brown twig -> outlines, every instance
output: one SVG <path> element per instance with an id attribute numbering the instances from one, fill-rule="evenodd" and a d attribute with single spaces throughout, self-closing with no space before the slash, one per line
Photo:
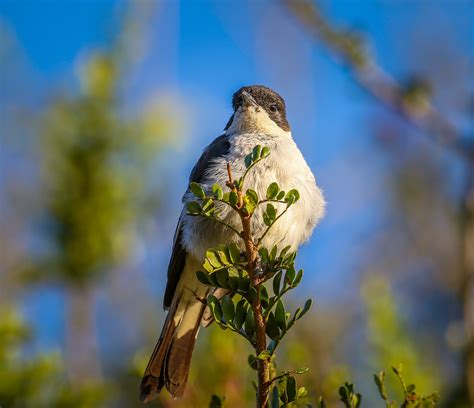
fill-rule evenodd
<path id="1" fill-rule="evenodd" d="M 263 352 L 267 350 L 266 327 L 266 320 L 264 316 L 263 309 L 260 299 L 260 293 L 262 281 L 256 272 L 258 253 L 258 249 L 252 238 L 251 227 L 251 216 L 242 210 L 243 204 L 243 195 L 241 189 L 237 189 L 233 180 L 230 166 L 227 162 L 228 183 L 227 184 L 238 196 L 237 210 L 240 217 L 243 230 L 241 236 L 244 241 L 245 245 L 247 261 L 247 272 L 249 276 L 252 288 L 255 288 L 257 295 L 251 302 L 254 317 L 256 338 L 254 346 L 257 357 Z M 270 379 L 270 362 L 268 357 L 264 359 L 258 359 L 258 365 L 257 369 L 258 375 L 257 402 L 257 408 L 267 408 L 269 404 L 269 394 L 271 382 Z"/>

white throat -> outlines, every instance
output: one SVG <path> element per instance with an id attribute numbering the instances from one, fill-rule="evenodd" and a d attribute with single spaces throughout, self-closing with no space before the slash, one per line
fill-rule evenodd
<path id="1" fill-rule="evenodd" d="M 277 136 L 286 136 L 291 137 L 291 131 L 286 131 L 281 128 L 271 119 L 266 111 L 261 106 L 249 106 L 244 108 L 239 107 L 233 118 L 231 125 L 226 131 L 226 135 L 241 134 L 258 133 Z"/>

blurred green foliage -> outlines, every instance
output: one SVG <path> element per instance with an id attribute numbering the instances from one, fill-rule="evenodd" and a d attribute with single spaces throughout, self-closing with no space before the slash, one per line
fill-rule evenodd
<path id="1" fill-rule="evenodd" d="M 87 49 L 78 57 L 76 63 L 77 91 L 72 93 L 58 92 L 45 109 L 40 120 L 38 145 L 41 161 L 44 225 L 42 232 L 46 250 L 34 254 L 23 277 L 28 284 L 44 281 L 63 283 L 67 291 L 65 328 L 67 372 L 71 380 L 82 385 L 92 381 L 98 384 L 103 383 L 102 361 L 99 351 L 93 286 L 115 267 L 126 265 L 130 257 L 135 253 L 139 229 L 143 221 L 159 208 L 159 185 L 149 187 L 147 176 L 160 151 L 175 138 L 178 131 L 177 121 L 160 98 L 143 104 L 135 113 L 125 108 L 122 88 L 128 72 L 139 56 L 128 50 L 135 42 L 134 36 L 140 34 L 136 27 L 146 26 L 146 13 L 150 5 L 133 1 L 121 18 L 122 27 L 106 49 Z"/>
<path id="2" fill-rule="evenodd" d="M 66 408 L 70 407 L 85 408 L 103 405 L 107 390 L 103 387 L 91 384 L 79 386 L 71 384 L 67 379 L 62 359 L 59 352 L 44 352 L 37 355 L 31 352 L 25 354 L 24 349 L 27 347 L 32 334 L 22 317 L 14 308 L 4 306 L 0 308 L 0 367 L 0 406 L 8 408 Z"/>
<path id="3" fill-rule="evenodd" d="M 125 261 L 133 247 L 138 219 L 144 216 L 147 196 L 145 175 L 154 157 L 173 133 L 172 119 L 158 112 L 156 106 L 151 106 L 136 118 L 124 118 L 117 94 L 122 80 L 119 76 L 120 59 L 112 58 L 112 54 L 95 52 L 82 61 L 78 70 L 82 91 L 79 96 L 59 97 L 48 110 L 43 123 L 41 144 L 44 160 L 44 181 L 48 199 L 47 210 L 51 225 L 50 234 L 54 249 L 47 261 L 48 268 L 42 269 L 41 274 L 56 272 L 56 278 L 82 284 L 113 265 Z"/>
<path id="4" fill-rule="evenodd" d="M 423 344 L 421 336 L 405 325 L 400 315 L 399 308 L 389 283 L 386 278 L 371 275 L 363 284 L 362 293 L 367 312 L 367 336 L 372 357 L 372 368 L 403 365 L 410 374 L 411 381 L 423 390 L 440 390 L 441 386 L 439 370 L 436 363 L 436 358 L 430 352 L 429 344 Z M 390 376 L 387 380 L 391 389 L 396 389 L 397 378 Z"/>

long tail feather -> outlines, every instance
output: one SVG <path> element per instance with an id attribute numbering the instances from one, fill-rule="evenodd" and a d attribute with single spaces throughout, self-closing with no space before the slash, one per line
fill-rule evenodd
<path id="1" fill-rule="evenodd" d="M 140 388 L 140 398 L 142 402 L 148 402 L 155 398 L 164 386 L 175 399 L 182 396 L 187 382 L 192 354 L 205 306 L 200 299 L 205 297 L 208 289 L 195 278 L 196 262 L 187 261 L 177 288 L 160 337 L 157 343 L 147 366 Z"/>

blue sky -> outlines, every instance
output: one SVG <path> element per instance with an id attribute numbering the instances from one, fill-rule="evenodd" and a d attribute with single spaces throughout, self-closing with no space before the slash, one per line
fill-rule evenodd
<path id="1" fill-rule="evenodd" d="M 328 301 L 348 290 L 350 283 L 356 280 L 359 271 L 354 268 L 354 260 L 363 256 L 364 246 L 388 223 L 383 159 L 377 157 L 370 128 L 370 117 L 381 110 L 352 81 L 343 67 L 339 65 L 273 2 L 176 1 L 155 7 L 151 17 L 151 30 L 147 32 L 148 52 L 142 62 L 131 71 L 126 86 L 126 103 L 132 110 L 143 100 L 158 94 L 177 101 L 182 108 L 187 130 L 171 159 L 163 160 L 163 167 L 173 176 L 174 196 L 169 210 L 172 214 L 162 225 L 163 244 L 146 274 L 148 279 L 157 279 L 156 266 L 161 266 L 160 277 L 164 276 L 167 253 L 180 209 L 179 199 L 186 186 L 188 173 L 203 147 L 220 133 L 231 113 L 230 102 L 232 93 L 242 85 L 260 83 L 272 87 L 285 97 L 294 136 L 325 192 L 328 203 L 328 214 L 308 245 L 302 248 L 299 259 L 308 276 L 304 290 L 322 301 Z M 53 93 L 59 85 L 75 90 L 74 64 L 79 54 L 89 47 L 106 46 L 117 26 L 117 11 L 125 3 L 111 0 L 74 0 L 10 1 L 0 0 L 0 16 L 17 38 L 30 70 L 35 73 L 43 97 Z M 363 30 L 371 41 L 373 52 L 391 74 L 403 76 L 418 66 L 409 58 L 413 50 L 412 43 L 443 35 L 450 37 L 460 53 L 473 50 L 473 8 L 470 1 L 393 1 L 323 1 L 323 10 L 334 23 Z M 29 299 L 39 317 L 54 310 L 61 315 L 57 294 L 45 296 L 38 294 Z M 61 319 L 48 319 L 50 325 L 58 325 Z"/>

